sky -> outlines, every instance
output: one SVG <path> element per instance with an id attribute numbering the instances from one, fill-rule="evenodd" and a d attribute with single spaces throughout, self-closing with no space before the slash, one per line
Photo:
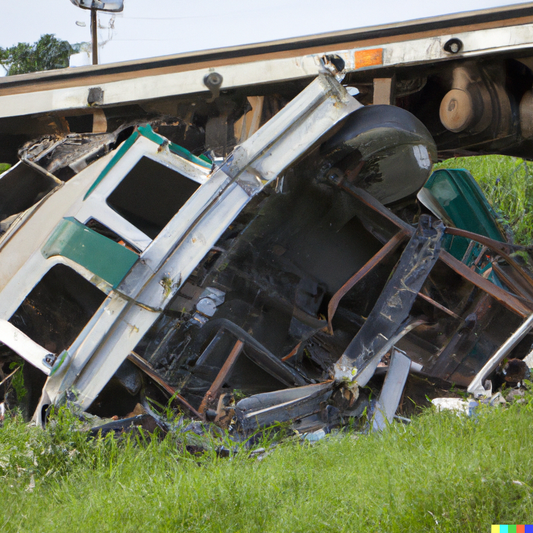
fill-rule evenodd
<path id="1" fill-rule="evenodd" d="M 528 2 L 497 0 L 450 0 L 446 3 L 415 0 L 382 0 L 372 2 L 357 0 L 337 0 L 333 3 L 316 0 L 199 0 L 190 3 L 176 0 L 124 0 L 124 12 L 117 14 L 99 13 L 99 58 L 101 63 L 110 63 L 206 49 L 237 45 L 400 22 L 450 13 L 455 13 Z M 76 7 L 68 0 L 47 0 L 41 3 L 34 0 L 0 0 L 0 13 L 2 17 L 2 29 L 0 33 L 0 47 L 8 47 L 20 42 L 35 43 L 45 32 L 72 43 L 90 42 L 90 12 Z M 77 64 L 89 63 L 89 57 L 78 56 Z"/>

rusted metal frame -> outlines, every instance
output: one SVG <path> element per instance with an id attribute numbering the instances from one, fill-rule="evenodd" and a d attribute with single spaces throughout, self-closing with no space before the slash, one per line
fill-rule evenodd
<path id="1" fill-rule="evenodd" d="M 465 263 L 473 249 L 476 244 L 474 241 L 470 241 L 461 261 L 461 262 Z"/>
<path id="2" fill-rule="evenodd" d="M 355 168 L 350 171 L 347 172 L 345 178 L 346 179 L 348 183 L 352 184 L 353 182 L 357 177 L 364 166 L 366 162 L 367 161 L 361 160 L 357 165 Z"/>
<path id="3" fill-rule="evenodd" d="M 224 334 L 227 330 L 223 329 L 219 329 L 214 336 L 207 346 L 198 358 L 195 363 L 196 366 L 200 366 L 204 364 L 209 358 L 215 350 L 218 344 L 223 338 Z"/>
<path id="4" fill-rule="evenodd" d="M 413 227 L 398 217 L 382 204 L 367 192 L 344 181 L 337 185 L 343 190 L 347 192 L 356 198 L 361 202 L 380 214 L 399 228 L 405 232 L 410 238 L 416 230 Z"/>
<path id="5" fill-rule="evenodd" d="M 486 269 L 481 275 L 486 279 L 489 279 L 490 273 L 491 275 L 493 268 L 491 263 L 491 266 Z"/>
<path id="6" fill-rule="evenodd" d="M 198 412 L 195 408 L 190 405 L 184 397 L 177 393 L 175 388 L 173 387 L 165 380 L 142 358 L 134 352 L 132 352 L 128 355 L 127 359 L 152 379 L 169 394 L 183 407 L 191 414 L 201 420 L 205 420 L 204 415 Z"/>
<path id="7" fill-rule="evenodd" d="M 502 283 L 506 285 L 510 290 L 514 292 L 514 296 L 521 301 L 533 308 L 533 301 L 529 298 L 524 298 L 525 289 L 521 287 L 498 265 L 496 261 L 492 261 L 492 268 L 495 273 Z"/>
<path id="8" fill-rule="evenodd" d="M 488 248 L 503 254 L 508 250 L 524 250 L 523 246 L 495 240 L 486 236 L 455 227 L 447 226 L 446 231 L 447 234 L 464 237 L 482 244 Z"/>
<path id="9" fill-rule="evenodd" d="M 522 291 L 522 288 L 517 285 L 515 281 L 509 278 L 509 277 L 497 263 L 494 259 L 491 264 L 493 270 L 497 276 L 501 281 L 504 284 L 517 295 Z"/>
<path id="10" fill-rule="evenodd" d="M 203 414 L 207 408 L 207 405 L 209 401 L 216 397 L 226 379 L 233 369 L 238 358 L 244 346 L 243 341 L 237 340 L 232 350 L 227 358 L 218 374 L 205 395 L 199 407 L 199 412 Z"/>
<path id="11" fill-rule="evenodd" d="M 470 269 L 473 270 L 478 266 L 482 259 L 484 255 L 487 251 L 489 249 L 485 246 L 482 246 L 482 247 L 476 258 L 472 264 L 470 265 Z"/>
<path id="12" fill-rule="evenodd" d="M 461 320 L 463 319 L 458 315 L 449 309 L 431 298 L 420 292 L 417 295 L 432 305 L 440 310 L 456 319 Z"/>
<path id="13" fill-rule="evenodd" d="M 461 276 L 494 298 L 498 302 L 514 313 L 519 315 L 524 318 L 529 316 L 531 311 L 516 298 L 506 291 L 484 278 L 480 275 L 473 271 L 467 266 L 445 251 L 440 251 L 440 258 L 444 263 Z"/>
<path id="14" fill-rule="evenodd" d="M 262 369 L 288 387 L 302 386 L 308 383 L 297 371 L 285 364 L 251 335 L 238 325 L 225 318 L 213 319 L 203 326 L 202 331 L 205 329 L 207 335 L 216 328 L 218 332 L 222 330 L 226 331 L 237 339 L 242 341 L 248 349 L 244 355 Z M 206 357 L 202 354 L 196 364 L 200 361 L 205 361 Z M 205 350 L 210 350 L 214 349 L 213 342 Z M 326 321 L 320 321 L 325 324 Z"/>
<path id="15" fill-rule="evenodd" d="M 297 354 L 299 349 L 302 344 L 302 342 L 299 342 L 287 355 L 281 358 L 281 361 L 284 362 L 288 360 Z"/>
<path id="16" fill-rule="evenodd" d="M 504 249 L 505 248 L 510 246 L 490 238 L 460 229 L 448 227 L 446 229 L 446 233 L 452 235 L 463 237 L 478 242 L 487 248 L 497 253 L 515 269 L 523 280 L 531 287 L 533 288 L 533 280 L 520 266 Z M 517 249 L 522 249 L 522 247 L 518 247 Z"/>
<path id="17" fill-rule="evenodd" d="M 473 271 L 446 251 L 441 250 L 439 258 L 453 270 L 476 286 L 489 294 L 497 301 L 513 312 L 525 318 L 531 313 L 519 300 Z M 345 182 L 338 186 L 355 197 L 363 203 L 382 215 L 401 229 L 406 231 L 411 236 L 415 229 L 395 215 L 364 190 L 352 186 Z M 458 236 L 476 239 L 482 236 L 469 232 L 455 228 L 446 228 L 446 232 L 451 234 L 450 230 L 456 231 Z M 483 237 L 487 244 L 492 245 L 513 247 L 513 245 L 508 245 Z M 498 248 L 498 252 L 503 251 Z"/>
<path id="18" fill-rule="evenodd" d="M 325 331 L 333 336 L 332 321 L 338 306 L 342 298 L 360 281 L 385 259 L 390 256 L 407 237 L 407 233 L 402 230 L 395 235 L 364 265 L 337 291 L 331 299 L 328 305 L 328 325 Z"/>
<path id="19" fill-rule="evenodd" d="M 469 357 L 470 353 L 477 343 L 479 338 L 487 326 L 493 313 L 491 311 L 492 297 L 486 293 L 481 293 L 475 303 L 466 312 L 468 319 L 460 323 L 456 328 L 454 333 L 439 352 L 432 365 L 426 365 L 425 370 L 429 375 L 437 377 L 441 379 L 448 380 Z M 469 383 L 463 383 L 456 378 L 454 380 L 457 384 L 466 386 Z"/>
<path id="20" fill-rule="evenodd" d="M 339 186 L 344 190 L 352 195 L 366 205 L 386 218 L 391 222 L 401 228 L 402 232 L 396 235 L 384 246 L 388 246 L 394 239 L 403 234 L 404 237 L 409 237 L 413 234 L 415 230 L 405 222 L 380 203 L 373 197 L 365 191 L 342 182 Z M 459 316 L 441 304 L 419 292 L 419 296 L 449 315 L 461 320 Z M 328 333 L 333 333 L 331 322 L 333 317 L 330 318 L 330 306 L 335 294 L 328 306 Z M 365 265 L 354 277 L 358 275 L 367 265 Z M 385 249 L 385 247 L 377 253 L 375 257 Z M 343 286 L 338 292 L 339 292 L 345 287 Z M 338 302 L 334 309 L 336 310 Z M 373 257 L 368 263 L 374 259 Z M 358 280 L 353 283 L 357 283 Z M 347 284 L 351 281 L 350 279 Z"/>
<path id="21" fill-rule="evenodd" d="M 334 169 L 336 173 L 337 171 L 340 175 L 340 181 L 336 184 L 340 187 L 346 180 L 350 185 L 355 180 L 364 166 L 366 162 L 365 160 L 361 160 L 355 167 L 356 168 L 349 169 L 344 172 L 338 169 Z M 331 168 L 330 172 L 333 170 Z"/>
<path id="22" fill-rule="evenodd" d="M 358 385 L 364 386 L 372 376 L 379 361 L 381 352 L 404 326 L 405 322 L 410 320 L 409 313 L 417 295 L 439 257 L 444 230 L 442 222 L 427 215 L 422 215 L 417 228 L 403 252 L 395 270 L 379 297 L 366 322 L 347 347 L 335 366 L 335 380 L 340 381 L 357 381 Z"/>

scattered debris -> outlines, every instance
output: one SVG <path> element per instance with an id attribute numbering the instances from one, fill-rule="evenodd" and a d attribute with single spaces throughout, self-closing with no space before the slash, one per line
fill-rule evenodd
<path id="1" fill-rule="evenodd" d="M 438 410 L 449 410 L 457 412 L 458 414 L 463 413 L 469 416 L 473 416 L 480 404 L 488 405 L 492 407 L 500 405 L 504 405 L 508 402 L 499 391 L 490 398 L 484 398 L 477 401 L 470 399 L 469 400 L 458 398 L 435 398 L 430 401 Z"/>
<path id="2" fill-rule="evenodd" d="M 464 413 L 468 415 L 468 416 L 472 416 L 476 408 L 480 404 L 476 401 L 472 400 L 466 400 L 459 398 L 432 398 L 432 404 L 439 410 L 449 410 L 454 411 L 458 413 Z"/>
<path id="3" fill-rule="evenodd" d="M 157 429 L 159 430 L 159 434 L 163 436 L 168 432 L 168 429 L 155 418 L 148 414 L 143 414 L 106 423 L 92 427 L 88 432 L 90 436 L 95 436 L 99 435 L 104 436 L 110 432 L 114 432 L 118 434 L 127 433 L 141 429 L 148 433 L 153 433 Z"/>
<path id="4" fill-rule="evenodd" d="M 410 368 L 411 362 L 407 355 L 396 348 L 393 347 L 389 367 L 380 396 L 374 408 L 374 417 L 372 423 L 372 431 L 383 430 L 387 423 L 391 423 L 397 410 L 404 388 Z"/>

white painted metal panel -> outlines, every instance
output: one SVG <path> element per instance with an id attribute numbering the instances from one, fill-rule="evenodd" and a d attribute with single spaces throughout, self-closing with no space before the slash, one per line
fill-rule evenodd
<path id="1" fill-rule="evenodd" d="M 55 356 L 47 350 L 35 342 L 17 328 L 7 321 L 0 319 L 0 342 L 6 345 L 14 351 L 21 357 L 40 370 L 48 376 L 52 368 L 44 363 L 46 357 Z"/>

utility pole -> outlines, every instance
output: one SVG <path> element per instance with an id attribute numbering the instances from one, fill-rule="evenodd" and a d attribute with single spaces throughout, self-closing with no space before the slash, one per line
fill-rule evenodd
<path id="1" fill-rule="evenodd" d="M 98 53 L 97 30 L 97 10 L 93 8 L 91 10 L 91 31 L 92 53 L 92 64 L 97 66 L 98 62 Z"/>
<path id="2" fill-rule="evenodd" d="M 97 31 L 98 27 L 97 20 L 97 11 L 115 12 L 119 12 L 123 11 L 124 5 L 124 0 L 69 0 L 75 5 L 83 9 L 87 9 L 91 11 L 91 29 L 92 51 L 92 65 L 98 65 L 98 50 Z"/>

